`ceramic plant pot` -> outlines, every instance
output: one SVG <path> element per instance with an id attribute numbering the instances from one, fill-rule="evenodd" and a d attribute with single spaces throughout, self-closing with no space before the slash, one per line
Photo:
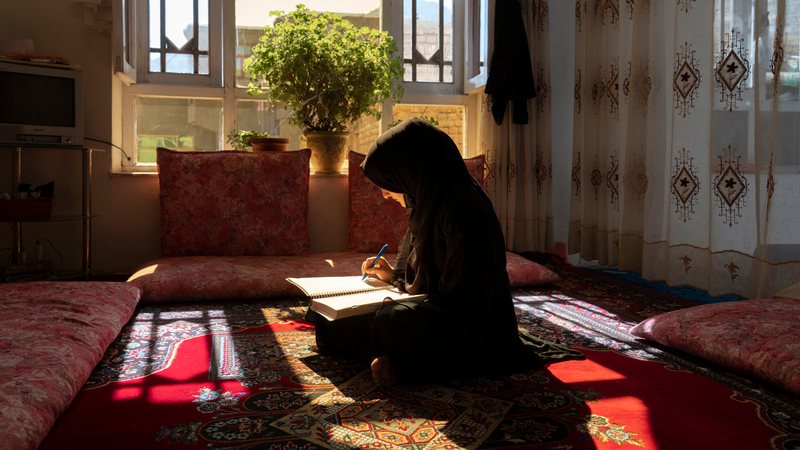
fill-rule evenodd
<path id="1" fill-rule="evenodd" d="M 262 138 L 251 138 L 250 143 L 253 151 L 284 151 L 288 150 L 289 140 L 288 138 L 272 137 Z"/>
<path id="2" fill-rule="evenodd" d="M 339 173 L 347 154 L 347 143 L 350 133 L 348 132 L 306 132 L 304 135 L 307 145 L 311 150 L 311 167 L 315 173 L 328 174 Z"/>

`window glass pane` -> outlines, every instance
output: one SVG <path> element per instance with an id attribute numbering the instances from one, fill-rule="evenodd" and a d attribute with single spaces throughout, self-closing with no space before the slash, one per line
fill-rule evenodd
<path id="1" fill-rule="evenodd" d="M 274 136 L 279 133 L 279 126 L 281 118 L 277 109 L 273 108 L 269 102 L 256 100 L 241 100 L 236 102 L 236 116 L 235 121 L 237 129 L 267 132 Z"/>
<path id="2" fill-rule="evenodd" d="M 208 58 L 209 44 L 209 0 L 149 0 L 149 20 L 150 72 L 208 74 L 208 64 L 201 64 L 201 58 Z"/>
<path id="3" fill-rule="evenodd" d="M 392 114 L 393 119 L 389 126 L 390 128 L 403 120 L 416 117 L 428 120 L 451 136 L 463 155 L 465 108 L 461 105 L 404 104 L 393 104 Z M 362 153 L 366 153 L 381 133 L 380 122 L 371 116 L 365 116 L 352 124 L 350 141 L 348 145 L 350 149 Z"/>
<path id="4" fill-rule="evenodd" d="M 203 74 L 208 74 L 209 72 L 209 59 L 207 55 L 199 55 L 198 68 L 198 73 Z"/>
<path id="5" fill-rule="evenodd" d="M 480 0 L 480 60 L 481 72 L 486 71 L 487 64 L 486 63 L 487 59 L 488 35 L 488 0 Z"/>
<path id="6" fill-rule="evenodd" d="M 155 163 L 156 147 L 163 147 L 180 150 L 213 151 L 222 148 L 222 101 L 213 99 L 174 98 L 137 96 L 135 102 L 137 157 L 138 163 Z"/>
<path id="7" fill-rule="evenodd" d="M 165 3 L 165 7 L 166 37 L 177 47 L 184 47 L 190 40 L 194 39 L 193 15 L 194 11 L 192 0 L 171 0 Z"/>
<path id="8" fill-rule="evenodd" d="M 194 60 L 192 55 L 184 55 L 179 54 L 175 55 L 170 55 L 166 58 L 168 59 L 166 72 L 173 73 L 180 73 L 189 74 L 194 73 Z M 159 71 L 158 69 L 153 71 Z"/>
<path id="9" fill-rule="evenodd" d="M 160 54 L 155 52 L 151 52 L 150 54 L 149 67 L 149 71 L 152 72 L 159 72 L 160 70 Z"/>
<path id="10" fill-rule="evenodd" d="M 150 0 L 148 4 L 149 10 L 149 47 L 152 49 L 159 49 L 161 45 L 161 32 L 160 34 L 161 26 L 161 18 L 162 14 L 161 9 L 161 4 L 160 0 Z"/>
<path id="11" fill-rule="evenodd" d="M 403 120 L 416 117 L 425 119 L 430 121 L 439 128 L 448 134 L 455 142 L 462 154 L 464 151 L 464 134 L 465 110 L 462 105 L 440 105 L 418 104 L 397 104 L 393 106 L 393 122 L 389 125 L 393 125 Z"/>
<path id="12" fill-rule="evenodd" d="M 327 0 L 305 0 L 301 2 L 294 0 L 236 0 L 235 13 L 236 17 L 236 81 L 238 87 L 246 87 L 249 80 L 242 69 L 244 59 L 250 56 L 252 47 L 256 44 L 261 36 L 266 25 L 272 25 L 274 18 L 268 15 L 272 11 L 293 11 L 298 3 L 304 3 L 309 9 L 319 11 L 329 11 L 340 15 L 357 26 L 365 26 L 378 29 L 380 25 L 380 12 L 381 0 L 341 0 L 334 2 Z"/>
<path id="13" fill-rule="evenodd" d="M 201 52 L 209 52 L 209 4 L 208 0 L 199 1 L 198 14 L 198 47 Z"/>
<path id="14" fill-rule="evenodd" d="M 405 67 L 404 81 L 429 82 L 442 82 L 449 83 L 453 81 L 452 70 L 446 72 L 445 67 L 452 66 L 453 56 L 453 5 L 452 0 L 403 0 L 403 51 Z"/>
<path id="15" fill-rule="evenodd" d="M 290 148 L 299 148 L 302 131 L 297 127 L 292 125 L 287 122 L 288 110 L 274 106 L 269 102 L 261 100 L 237 100 L 236 105 L 235 128 L 241 130 L 250 130 L 264 132 L 268 132 L 270 136 L 288 138 L 290 141 Z"/>

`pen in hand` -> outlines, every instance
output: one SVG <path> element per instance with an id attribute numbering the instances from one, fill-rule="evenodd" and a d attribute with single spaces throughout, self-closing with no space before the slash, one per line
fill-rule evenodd
<path id="1" fill-rule="evenodd" d="M 371 264 L 368 268 L 373 268 L 382 255 L 386 250 L 388 248 L 388 244 L 384 244 L 380 249 L 377 254 L 375 258 Z M 369 275 L 365 272 L 362 276 L 362 281 L 366 280 L 367 276 Z"/>

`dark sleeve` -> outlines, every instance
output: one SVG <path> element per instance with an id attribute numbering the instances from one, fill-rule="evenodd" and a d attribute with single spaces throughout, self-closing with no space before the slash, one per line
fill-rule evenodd
<path id="1" fill-rule="evenodd" d="M 394 264 L 395 270 L 392 279 L 390 283 L 402 291 L 406 293 L 406 278 L 407 264 L 411 246 L 411 234 L 409 230 L 407 230 L 401 239 L 398 249 L 398 253 Z"/>
<path id="2" fill-rule="evenodd" d="M 436 291 L 441 295 L 443 305 L 467 315 L 474 314 L 478 318 L 484 318 L 501 303 L 510 303 L 510 291 L 506 269 L 505 252 L 502 236 L 496 225 L 496 217 L 490 203 L 479 198 L 466 202 L 450 203 L 440 214 L 438 235 L 440 244 L 437 252 L 440 270 Z"/>

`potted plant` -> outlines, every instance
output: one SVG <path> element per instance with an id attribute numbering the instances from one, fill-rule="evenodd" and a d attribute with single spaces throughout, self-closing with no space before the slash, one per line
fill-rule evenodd
<path id="1" fill-rule="evenodd" d="M 349 135 L 348 128 L 352 122 L 366 114 L 379 119 L 381 115 L 381 102 L 387 99 L 398 100 L 402 97 L 402 68 L 401 59 L 394 55 L 397 47 L 388 33 L 365 27 L 358 28 L 333 13 L 312 11 L 303 5 L 297 5 L 295 10 L 287 13 L 276 11 L 269 14 L 276 17 L 274 25 L 265 27 L 264 33 L 244 63 L 244 69 L 250 77 L 248 93 L 252 95 L 265 95 L 272 101 L 284 104 L 291 112 L 288 120 L 301 128 L 312 153 L 311 162 L 317 173 L 337 173 L 346 155 L 345 146 Z M 332 138 L 336 144 L 325 143 Z"/>
<path id="2" fill-rule="evenodd" d="M 283 151 L 288 149 L 288 138 L 276 138 L 270 137 L 270 133 L 251 130 L 242 130 L 234 129 L 227 135 L 226 140 L 235 150 L 244 151 L 251 147 L 253 151 Z"/>

